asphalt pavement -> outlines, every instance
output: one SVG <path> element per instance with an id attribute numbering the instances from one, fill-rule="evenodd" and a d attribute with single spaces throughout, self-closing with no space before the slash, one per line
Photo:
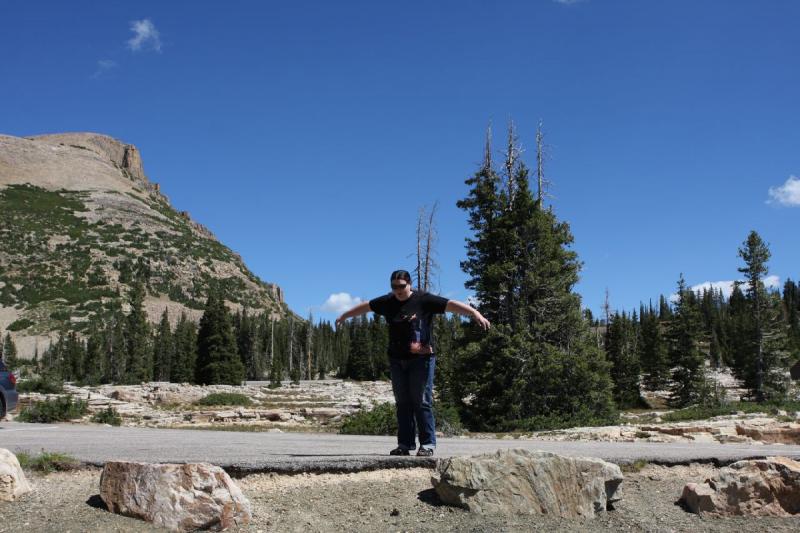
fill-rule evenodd
<path id="1" fill-rule="evenodd" d="M 66 453 L 88 464 L 99 465 L 112 460 L 183 463 L 188 462 L 208 462 L 220 466 L 233 473 L 272 472 L 294 473 L 305 472 L 345 472 L 418 466 L 434 466 L 436 458 L 470 455 L 512 448 L 547 451 L 569 456 L 597 457 L 619 464 L 643 460 L 666 465 L 708 462 L 720 465 L 743 459 L 779 455 L 800 459 L 800 445 L 758 445 L 703 443 L 643 443 L 583 441 L 579 442 L 560 442 L 524 439 L 439 438 L 435 458 L 391 457 L 387 452 L 397 444 L 393 437 L 343 435 L 320 433 L 229 432 L 225 431 L 164 429 L 67 424 L 34 424 L 2 422 L 0 426 L 0 448 L 35 453 L 42 451 Z"/>

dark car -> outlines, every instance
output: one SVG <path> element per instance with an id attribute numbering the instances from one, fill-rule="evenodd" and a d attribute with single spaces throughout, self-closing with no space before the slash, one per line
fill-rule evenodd
<path id="1" fill-rule="evenodd" d="M 16 390 L 16 376 L 10 371 L 6 367 L 2 360 L 0 360 L 0 421 L 4 418 L 7 412 L 12 411 L 16 408 L 18 399 L 18 394 Z"/>

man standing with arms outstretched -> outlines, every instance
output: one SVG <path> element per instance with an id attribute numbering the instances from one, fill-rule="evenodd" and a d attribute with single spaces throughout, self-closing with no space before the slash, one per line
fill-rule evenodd
<path id="1" fill-rule="evenodd" d="M 390 455 L 409 455 L 411 450 L 417 449 L 415 435 L 418 428 L 420 445 L 416 456 L 432 456 L 436 445 L 435 422 L 432 410 L 435 357 L 432 335 L 433 315 L 451 312 L 471 317 L 485 330 L 490 327 L 490 322 L 475 309 L 464 303 L 412 289 L 410 274 L 404 270 L 397 270 L 390 275 L 391 293 L 360 304 L 342 314 L 336 321 L 337 328 L 349 318 L 361 315 L 371 311 L 385 317 L 389 326 L 389 340 L 388 353 L 390 360 L 391 379 L 396 405 L 398 428 L 398 446 L 390 451 Z"/>

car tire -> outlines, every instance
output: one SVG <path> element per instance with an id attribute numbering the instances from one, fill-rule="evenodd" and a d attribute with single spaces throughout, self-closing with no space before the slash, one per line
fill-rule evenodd
<path id="1" fill-rule="evenodd" d="M 6 416 L 6 406 L 4 398 L 0 394 L 0 421 L 4 420 Z"/>

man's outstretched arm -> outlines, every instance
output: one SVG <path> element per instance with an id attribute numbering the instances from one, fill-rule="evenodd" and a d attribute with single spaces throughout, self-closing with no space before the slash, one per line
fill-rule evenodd
<path id="1" fill-rule="evenodd" d="M 490 328 L 490 322 L 477 310 L 465 303 L 454 300 L 448 300 L 446 307 L 446 311 L 470 317 L 481 326 L 482 329 L 487 330 Z"/>
<path id="2" fill-rule="evenodd" d="M 371 311 L 369 301 L 366 301 L 352 308 L 344 313 L 336 319 L 335 323 L 338 329 L 347 319 L 367 313 Z"/>

